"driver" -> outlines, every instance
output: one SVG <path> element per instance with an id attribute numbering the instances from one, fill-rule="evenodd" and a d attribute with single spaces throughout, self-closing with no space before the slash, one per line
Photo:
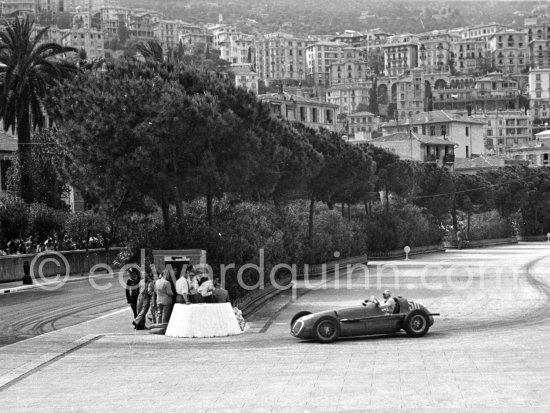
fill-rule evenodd
<path id="1" fill-rule="evenodd" d="M 392 299 L 390 290 L 385 290 L 382 295 L 383 297 L 383 302 L 379 303 L 379 308 L 384 312 L 388 314 L 393 314 L 393 312 L 395 308 L 395 302 L 393 298 Z"/>

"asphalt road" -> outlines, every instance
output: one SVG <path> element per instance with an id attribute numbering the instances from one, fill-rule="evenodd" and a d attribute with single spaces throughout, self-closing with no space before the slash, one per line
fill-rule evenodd
<path id="1" fill-rule="evenodd" d="M 56 290 L 33 289 L 4 295 L 0 295 L 0 347 L 9 344 L 48 332 L 64 328 L 96 318 L 127 306 L 124 291 L 117 277 L 96 278 L 95 283 L 102 288 L 94 288 L 89 280 L 66 283 Z"/>

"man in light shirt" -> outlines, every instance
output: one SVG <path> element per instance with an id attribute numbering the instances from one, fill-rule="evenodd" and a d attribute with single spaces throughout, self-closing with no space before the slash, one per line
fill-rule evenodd
<path id="1" fill-rule="evenodd" d="M 177 294 L 176 299 L 176 303 L 185 304 L 191 304 L 188 296 L 189 292 L 190 285 L 189 280 L 189 275 L 187 272 L 183 272 L 180 278 L 176 282 L 175 288 Z"/>

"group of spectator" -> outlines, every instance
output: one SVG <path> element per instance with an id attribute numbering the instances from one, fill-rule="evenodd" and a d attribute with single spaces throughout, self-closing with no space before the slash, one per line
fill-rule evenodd
<path id="1" fill-rule="evenodd" d="M 174 304 L 220 303 L 229 302 L 229 296 L 228 291 L 221 287 L 219 279 L 212 281 L 208 275 L 196 272 L 192 266 L 188 266 L 178 277 L 176 283 L 172 282 L 170 270 L 166 269 L 161 273 L 157 274 L 157 279 L 153 280 L 153 274 L 149 268 L 141 279 L 138 268 L 130 268 L 129 273 L 130 277 L 126 284 L 126 298 L 132 309 L 134 317 L 132 323 L 137 330 L 145 329 L 147 313 L 150 312 L 150 321 L 154 324 L 168 324 Z"/>
<path id="2" fill-rule="evenodd" d="M 101 248 L 105 246 L 105 241 L 98 237 L 89 237 L 89 240 L 84 239 L 72 238 L 67 235 L 62 236 L 55 233 L 42 241 L 38 235 L 21 238 L 13 239 L 7 242 L 0 250 L 0 255 L 6 255 L 29 254 L 39 253 L 50 250 L 59 251 L 77 250 L 91 248 Z"/>

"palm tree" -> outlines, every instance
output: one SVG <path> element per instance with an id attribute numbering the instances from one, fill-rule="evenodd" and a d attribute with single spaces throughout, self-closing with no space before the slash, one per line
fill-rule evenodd
<path id="1" fill-rule="evenodd" d="M 77 50 L 54 43 L 41 43 L 49 27 L 42 29 L 33 39 L 34 20 L 28 16 L 24 19 L 16 19 L 0 32 L 0 118 L 3 122 L 5 132 L 9 129 L 17 133 L 19 158 L 21 170 L 21 196 L 26 203 L 33 203 L 32 181 L 30 167 L 32 161 L 31 146 L 31 129 L 42 129 L 46 121 L 44 101 L 45 96 L 56 81 L 73 76 L 78 70 L 76 66 L 59 57 L 65 53 Z"/>

